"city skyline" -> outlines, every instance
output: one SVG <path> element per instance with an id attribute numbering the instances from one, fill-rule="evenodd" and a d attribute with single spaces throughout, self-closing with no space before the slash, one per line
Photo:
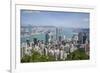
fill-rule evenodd
<path id="1" fill-rule="evenodd" d="M 52 11 L 42 11 L 36 10 L 38 11 L 30 10 L 21 10 L 21 30 L 20 35 L 21 33 L 21 39 L 20 41 L 21 45 L 20 50 L 21 48 L 21 56 L 20 54 L 21 60 L 20 58 L 21 63 L 38 62 L 58 61 L 62 61 L 79 60 L 89 60 L 90 58 L 90 45 L 89 26 L 89 13 L 77 12 L 70 12 Z"/>
<path id="2" fill-rule="evenodd" d="M 30 10 L 21 10 L 21 25 L 25 26 L 26 25 L 41 26 L 53 26 L 60 27 L 75 28 L 89 28 L 89 13 L 75 12 L 64 12 L 50 11 L 42 11 L 36 10 L 38 11 Z"/>

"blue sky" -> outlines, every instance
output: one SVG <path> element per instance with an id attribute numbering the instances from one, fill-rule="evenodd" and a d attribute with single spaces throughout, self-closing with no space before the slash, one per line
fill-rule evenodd
<path id="1" fill-rule="evenodd" d="M 60 27 L 75 28 L 89 28 L 89 13 L 84 13 L 80 12 L 82 13 L 76 12 L 59 12 L 53 11 L 55 12 L 51 11 L 40 11 L 26 10 L 21 10 L 21 25 L 28 25 L 43 26 L 53 26 Z"/>

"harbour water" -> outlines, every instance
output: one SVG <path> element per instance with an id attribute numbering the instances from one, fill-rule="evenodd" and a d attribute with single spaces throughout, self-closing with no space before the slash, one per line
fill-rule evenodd
<path id="1" fill-rule="evenodd" d="M 60 33 L 57 35 L 65 36 L 67 38 L 72 38 L 72 36 L 79 33 L 80 32 L 87 32 L 89 35 L 89 28 L 83 28 L 85 29 L 81 28 L 62 28 Z M 24 35 L 23 37 L 21 33 L 21 43 L 24 42 L 26 42 L 27 39 L 31 41 L 34 39 L 32 38 L 38 38 L 36 39 L 45 41 L 45 33 L 37 33 L 39 34 L 25 36 Z M 56 37 L 56 32 L 53 32 L 54 40 Z M 30 30 L 30 32 L 31 32 L 31 31 Z"/>

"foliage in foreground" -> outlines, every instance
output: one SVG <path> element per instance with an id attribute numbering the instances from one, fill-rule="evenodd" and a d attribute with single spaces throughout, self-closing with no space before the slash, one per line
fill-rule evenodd
<path id="1" fill-rule="evenodd" d="M 52 61 L 56 61 L 54 56 L 48 55 L 49 56 L 44 55 L 40 55 L 38 52 L 32 51 L 32 55 L 31 56 L 27 55 L 24 56 L 21 60 L 22 63 L 29 62 L 45 62 Z M 79 50 L 74 51 L 74 52 L 69 54 L 66 59 L 67 60 L 85 60 L 89 59 L 89 56 L 85 54 L 85 52 L 81 50 L 77 49 Z M 63 61 L 59 59 L 58 59 L 58 61 Z"/>
<path id="2" fill-rule="evenodd" d="M 49 56 L 44 55 L 40 55 L 38 52 L 32 51 L 32 55 L 31 56 L 25 55 L 21 60 L 21 62 L 44 62 L 51 61 L 55 61 L 55 60 L 54 56 L 48 55 Z"/>
<path id="3" fill-rule="evenodd" d="M 83 50 L 79 50 L 79 49 L 75 51 L 74 52 L 69 54 L 67 58 L 67 60 L 85 60 L 89 59 L 89 57 Z"/>

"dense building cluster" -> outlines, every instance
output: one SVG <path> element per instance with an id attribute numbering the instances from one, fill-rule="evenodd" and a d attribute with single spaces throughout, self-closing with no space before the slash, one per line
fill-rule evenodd
<path id="1" fill-rule="evenodd" d="M 56 29 L 56 36 L 55 40 L 54 37 L 52 33 L 53 32 L 47 31 L 45 33 L 45 42 L 44 40 L 40 40 L 37 38 L 32 37 L 34 38 L 30 41 L 29 39 L 26 39 L 26 41 L 22 43 L 21 44 L 21 59 L 25 54 L 30 55 L 33 53 L 31 51 L 33 50 L 37 52 L 41 55 L 46 55 L 46 56 L 50 55 L 54 56 L 55 60 L 62 59 L 60 60 L 65 60 L 69 54 L 73 52 L 78 49 L 85 51 L 86 54 L 89 55 L 89 49 L 90 51 L 89 47 L 90 49 L 89 44 L 89 33 L 85 32 L 80 32 L 76 34 L 72 34 L 74 35 L 69 39 L 65 37 L 67 36 L 63 35 L 58 35 L 62 32 L 61 29 L 57 28 Z"/>

